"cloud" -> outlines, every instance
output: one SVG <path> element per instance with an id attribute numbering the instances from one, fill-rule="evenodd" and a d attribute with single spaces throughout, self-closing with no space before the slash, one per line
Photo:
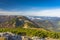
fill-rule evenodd
<path id="1" fill-rule="evenodd" d="M 8 11 L 1 9 L 0 10 L 0 15 L 21 15 L 23 13 L 20 11 Z"/>
<path id="2" fill-rule="evenodd" d="M 30 11 L 32 10 L 23 12 L 19 11 L 10 11 L 2 10 L 1 8 L 0 13 L 0 15 L 24 15 L 37 16 L 49 16 L 56 17 L 60 17 L 60 9 L 53 9 L 43 10 L 35 11 L 34 10 Z"/>
<path id="3" fill-rule="evenodd" d="M 49 10 L 44 10 L 36 11 L 32 11 L 24 12 L 28 15 L 37 16 L 49 16 L 56 17 L 60 17 L 60 9 L 47 9 Z"/>

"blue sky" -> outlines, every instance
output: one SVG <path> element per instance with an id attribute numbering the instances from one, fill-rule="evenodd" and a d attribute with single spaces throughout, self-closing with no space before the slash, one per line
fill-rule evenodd
<path id="1" fill-rule="evenodd" d="M 60 1 L 58 0 L 0 0 L 0 7 L 1 9 L 10 10 L 14 9 L 23 11 L 28 10 L 32 10 L 32 8 L 42 9 L 53 8 L 60 7 Z"/>
<path id="2" fill-rule="evenodd" d="M 59 14 L 60 16 L 60 0 L 0 0 L 0 14 L 3 15 L 7 14 L 6 15 L 8 14 L 9 15 L 30 15 L 41 16 L 56 16 L 60 17 Z M 55 14 L 56 15 L 54 15 L 54 14 Z"/>

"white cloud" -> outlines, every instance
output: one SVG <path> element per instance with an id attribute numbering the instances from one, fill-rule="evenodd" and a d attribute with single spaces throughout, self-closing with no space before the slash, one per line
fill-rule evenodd
<path id="1" fill-rule="evenodd" d="M 29 11 L 22 12 L 20 11 L 8 11 L 0 10 L 0 15 L 25 15 L 38 16 L 53 16 L 60 17 L 60 9 L 48 9 L 50 10 L 46 10 L 34 11 L 35 10 Z"/>
<path id="2" fill-rule="evenodd" d="M 21 15 L 23 13 L 19 11 L 18 12 L 16 11 L 8 11 L 0 10 L 0 15 Z"/>
<path id="3" fill-rule="evenodd" d="M 60 17 L 60 9 L 49 9 L 51 10 L 47 10 L 37 11 L 32 11 L 24 12 L 28 15 L 37 16 L 55 16 Z"/>

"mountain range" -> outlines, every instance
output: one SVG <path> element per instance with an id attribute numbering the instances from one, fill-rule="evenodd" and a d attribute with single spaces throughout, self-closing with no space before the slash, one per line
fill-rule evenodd
<path id="1" fill-rule="evenodd" d="M 19 15 L 21 16 L 15 15 L 17 16 L 9 15 L 11 16 L 5 15 L 7 16 L 3 15 L 0 15 L 0 28 L 6 28 L 4 27 L 9 28 L 21 27 L 26 28 L 42 28 L 53 31 L 58 31 L 59 33 L 60 29 L 60 17 L 53 17 L 41 16 L 23 16 Z"/>
<path id="2" fill-rule="evenodd" d="M 32 21 L 26 17 L 24 16 L 13 16 L 9 15 L 11 16 L 0 16 L 0 27 L 3 27 L 1 28 L 6 27 L 11 27 L 9 28 L 14 27 L 12 28 L 18 27 L 22 27 L 20 26 L 24 27 L 28 27 L 26 26 L 31 27 L 35 27 L 39 28 L 37 26 L 39 25 L 37 25 Z"/>
<path id="3" fill-rule="evenodd" d="M 38 23 L 36 24 L 40 26 L 38 27 L 42 27 L 49 30 L 60 31 L 60 17 L 54 17 L 42 16 L 27 16 L 27 17 L 36 23 Z"/>

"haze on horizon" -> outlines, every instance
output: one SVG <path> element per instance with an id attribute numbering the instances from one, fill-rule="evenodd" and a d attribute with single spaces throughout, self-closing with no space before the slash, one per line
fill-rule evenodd
<path id="1" fill-rule="evenodd" d="M 49 16 L 56 17 L 60 17 L 60 0 L 0 0 L 0 15 L 24 15 L 37 16 Z"/>

